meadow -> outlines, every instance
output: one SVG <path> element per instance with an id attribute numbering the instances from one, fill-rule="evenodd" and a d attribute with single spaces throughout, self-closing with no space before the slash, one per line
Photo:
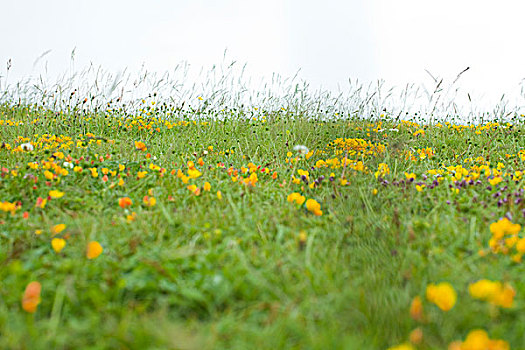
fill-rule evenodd
<path id="1" fill-rule="evenodd" d="M 136 102 L 133 111 L 113 101 L 96 108 L 83 108 L 91 102 L 87 97 L 61 108 L 44 103 L 3 102 L 0 111 L 0 349 L 376 349 L 525 349 L 525 282 L 524 273 L 525 235 L 521 226 L 525 220 L 525 151 L 523 115 L 514 113 L 506 120 L 465 124 L 453 121 L 423 121 L 408 115 L 348 113 L 340 110 L 319 110 L 308 115 L 287 106 L 276 108 L 206 108 L 206 95 L 195 96 L 190 108 L 149 96 Z M 71 100 L 76 91 L 66 91 Z"/>

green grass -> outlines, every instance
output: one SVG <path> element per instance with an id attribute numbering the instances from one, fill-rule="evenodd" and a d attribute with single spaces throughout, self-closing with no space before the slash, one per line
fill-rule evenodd
<path id="1" fill-rule="evenodd" d="M 220 119 L 193 116 L 180 111 L 171 117 L 154 108 L 150 116 L 124 118 L 124 112 L 94 113 L 56 113 L 42 108 L 4 105 L 0 110 L 1 161 L 0 202 L 19 203 L 17 210 L 0 213 L 0 349 L 204 349 L 384 349 L 408 341 L 410 332 L 420 326 L 424 336 L 417 349 L 445 349 L 452 341 L 465 339 L 470 330 L 482 328 L 493 338 L 506 340 L 514 350 L 525 345 L 525 281 L 523 264 L 511 261 L 511 254 L 489 253 L 490 224 L 509 213 L 514 223 L 524 224 L 523 202 L 515 202 L 524 183 L 510 174 L 525 167 L 519 152 L 525 146 L 522 123 L 458 129 L 451 126 L 424 126 L 386 120 L 374 122 L 356 118 L 314 119 L 286 112 L 258 113 L 257 121 L 240 114 Z M 468 291 L 469 284 L 483 278 L 510 283 L 516 292 L 511 309 L 472 298 Z M 489 180 L 482 171 L 477 185 L 466 184 L 455 194 L 451 166 L 462 165 L 472 177 L 474 165 L 486 165 L 493 170 L 502 162 L 502 182 L 488 190 Z M 450 311 L 443 311 L 424 297 L 427 285 L 448 281 L 457 292 L 457 302 Z M 37 281 L 42 284 L 41 301 L 35 313 L 24 312 L 21 301 L 28 282 Z M 228 169 L 239 172 L 251 162 L 258 167 L 256 186 L 234 183 Z M 338 138 L 363 139 L 384 149 L 354 154 L 351 141 L 345 150 L 332 142 Z M 321 203 L 322 216 L 313 215 L 305 206 L 287 202 L 287 196 L 294 191 Z M 316 167 L 316 161 L 336 158 L 341 162 L 346 158 L 364 163 L 363 172 L 350 166 Z M 68 243 L 60 253 L 53 251 L 51 227 L 62 222 L 67 228 L 55 237 L 64 237 Z M 425 319 L 422 323 L 410 318 L 409 308 L 415 295 L 423 299 Z M 185 183 L 175 174 L 178 169 L 187 174 L 187 162 L 192 160 L 203 175 Z M 89 241 L 99 241 L 105 251 L 93 260 L 86 259 L 86 246 Z M 59 165 L 69 173 L 46 181 L 43 165 Z M 44 208 L 35 207 L 38 197 L 45 199 L 52 188 L 64 192 L 64 197 L 50 199 Z M 320 185 L 310 188 L 297 174 L 298 169 L 309 171 L 308 184 L 324 175 Z M 441 170 L 444 178 L 433 190 L 431 169 Z M 304 145 L 315 152 L 306 158 L 293 150 L 295 145 Z M 431 147 L 435 156 L 420 159 L 417 150 Z M 122 197 L 130 197 L 134 204 L 124 210 L 117 203 Z M 380 163 L 387 163 L 391 173 L 374 176 Z M 61 142 L 42 142 L 42 134 L 61 136 Z M 144 196 L 156 197 L 157 204 L 150 208 L 142 202 Z M 24 142 L 33 142 L 33 151 L 16 150 Z M 117 172 L 104 183 L 102 168 Z M 84 169 L 79 173 L 64 165 L 65 160 Z M 201 189 L 198 197 L 186 188 L 192 183 Z M 135 141 L 144 141 L 147 151 L 136 150 Z M 148 167 L 151 163 L 167 170 L 162 174 Z M 405 172 L 417 174 L 413 183 L 406 180 Z M 137 171 L 149 171 L 145 178 L 137 179 Z M 428 186 L 420 192 L 415 187 L 420 181 Z M 96 167 L 99 175 L 92 177 L 89 167 Z M 38 162 L 39 169 L 31 169 L 29 162 Z M 205 181 L 211 184 L 210 192 L 203 189 Z M 174 126 L 167 127 L 162 118 L 167 118 Z M 293 174 L 300 183 L 290 183 Z M 135 221 L 126 220 L 135 211 Z M 420 128 L 425 134 L 413 136 Z M 506 204 L 497 201 L 509 196 Z"/>

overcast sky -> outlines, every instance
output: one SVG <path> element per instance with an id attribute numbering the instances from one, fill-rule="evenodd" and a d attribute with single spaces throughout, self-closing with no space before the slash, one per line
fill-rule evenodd
<path id="1" fill-rule="evenodd" d="M 382 78 L 392 85 L 426 82 L 430 79 L 425 70 L 451 80 L 467 66 L 472 67 L 461 79 L 463 89 L 479 91 L 494 97 L 513 89 L 517 90 L 520 82 L 525 76 L 525 52 L 523 18 L 525 3 L 513 0 L 488 1 L 452 0 L 431 1 L 419 0 L 355 0 L 351 1 L 285 0 L 250 1 L 246 0 L 152 0 L 148 1 L 122 0 L 50 0 L 46 1 L 17 0 L 2 3 L 0 73 L 4 76 L 7 59 L 12 59 L 11 80 L 40 70 L 46 62 L 51 75 L 69 69 L 71 52 L 76 47 L 75 67 L 81 68 L 92 62 L 110 70 L 137 69 L 144 63 L 150 70 L 163 71 L 171 69 L 183 59 L 195 66 L 206 66 L 221 62 L 225 48 L 229 58 L 248 63 L 249 72 L 256 76 L 269 76 L 273 71 L 289 77 L 301 68 L 300 76 L 314 85 L 334 89 L 340 84 L 343 88 L 348 78 L 369 81 Z M 34 60 L 47 50 L 52 51 L 33 68 Z"/>

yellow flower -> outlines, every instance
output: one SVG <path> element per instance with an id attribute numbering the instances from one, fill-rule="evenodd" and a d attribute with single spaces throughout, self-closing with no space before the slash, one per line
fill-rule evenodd
<path id="1" fill-rule="evenodd" d="M 98 178 L 99 173 L 98 175 L 98 169 L 95 167 L 91 168 L 88 169 L 90 170 L 92 177 L 96 178 L 97 176 Z"/>
<path id="2" fill-rule="evenodd" d="M 49 196 L 52 198 L 61 198 L 64 194 L 65 193 L 57 190 L 52 190 L 49 192 Z"/>
<path id="3" fill-rule="evenodd" d="M 493 186 L 497 185 L 498 184 L 504 180 L 499 176 L 496 177 L 492 178 L 494 179 L 489 179 L 489 183 Z"/>
<path id="4" fill-rule="evenodd" d="M 437 285 L 433 284 L 428 285 L 426 291 L 426 296 L 429 301 L 437 305 L 440 309 L 444 311 L 448 311 L 453 308 L 455 304 L 457 299 L 457 295 L 454 289 L 448 282 L 443 282 Z"/>
<path id="5" fill-rule="evenodd" d="M 287 200 L 287 201 L 291 203 L 295 202 L 296 204 L 301 205 L 305 202 L 306 198 L 299 193 L 295 192 L 288 195 Z"/>
<path id="6" fill-rule="evenodd" d="M 66 227 L 66 225 L 64 224 L 56 224 L 58 225 L 54 225 L 51 229 L 52 234 L 54 235 L 58 234 L 63 231 Z"/>
<path id="7" fill-rule="evenodd" d="M 141 179 L 145 177 L 148 172 L 146 171 L 138 171 L 137 175 L 138 179 Z"/>
<path id="8" fill-rule="evenodd" d="M 65 247 L 66 243 L 66 242 L 64 239 L 60 238 L 53 238 L 51 242 L 52 247 L 56 253 L 58 253 Z"/>
<path id="9" fill-rule="evenodd" d="M 88 259 L 93 259 L 99 256 L 103 251 L 103 249 L 99 242 L 95 241 L 90 241 L 87 247 L 86 254 L 86 255 Z"/>
<path id="10" fill-rule="evenodd" d="M 502 239 L 504 235 L 514 235 L 518 234 L 522 227 L 518 224 L 512 224 L 512 222 L 505 217 L 496 222 L 495 222 L 490 225 L 490 229 L 495 239 Z"/>
<path id="11" fill-rule="evenodd" d="M 516 247 L 517 251 L 522 254 L 525 253 L 525 238 L 522 238 L 517 242 Z"/>
<path id="12" fill-rule="evenodd" d="M 501 282 L 495 282 L 485 279 L 483 279 L 471 284 L 470 284 L 468 289 L 470 294 L 473 298 L 480 299 L 489 300 L 493 298 L 501 289 Z"/>
<path id="13" fill-rule="evenodd" d="M 217 198 L 220 200 L 222 200 L 222 193 L 219 189 L 216 194 L 217 194 Z"/>
<path id="14" fill-rule="evenodd" d="M 509 350 L 510 348 L 509 344 L 505 341 L 502 340 L 490 339 L 486 331 L 480 329 L 476 329 L 469 332 L 464 342 L 461 343 L 460 350 L 483 350 L 487 349 L 494 350 Z"/>
<path id="15" fill-rule="evenodd" d="M 136 212 L 132 212 L 132 214 L 130 215 L 128 215 L 127 214 L 126 219 L 128 223 L 132 222 L 136 220 Z"/>
<path id="16" fill-rule="evenodd" d="M 316 200 L 312 199 L 308 199 L 306 202 L 306 206 L 307 210 L 313 213 L 313 214 L 317 216 L 321 216 L 322 215 L 322 211 L 320 210 L 321 206 L 320 205 Z"/>
<path id="17" fill-rule="evenodd" d="M 210 191 L 211 189 L 211 184 L 209 182 L 205 182 L 203 188 L 205 191 Z"/>
<path id="18" fill-rule="evenodd" d="M 411 180 L 411 179 L 415 180 L 416 179 L 416 175 L 413 173 L 408 173 L 406 172 L 404 173 L 407 180 Z"/>
<path id="19" fill-rule="evenodd" d="M 45 178 L 48 180 L 52 180 L 54 178 L 54 174 L 51 172 L 47 170 L 44 173 Z"/>
<path id="20" fill-rule="evenodd" d="M 188 177 L 192 179 L 194 179 L 200 177 L 202 174 L 199 170 L 193 167 L 188 169 Z"/>

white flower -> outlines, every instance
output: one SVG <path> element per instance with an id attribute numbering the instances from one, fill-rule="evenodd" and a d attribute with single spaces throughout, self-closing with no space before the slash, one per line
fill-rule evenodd
<path id="1" fill-rule="evenodd" d="M 20 148 L 24 151 L 33 151 L 34 149 L 33 145 L 30 143 L 24 143 L 20 145 Z"/>
<path id="2" fill-rule="evenodd" d="M 395 128 L 391 128 L 393 129 L 389 129 L 389 131 L 399 132 L 399 130 Z"/>
<path id="3" fill-rule="evenodd" d="M 301 155 L 306 155 L 309 151 L 309 150 L 306 146 L 302 145 L 295 145 L 293 149 Z"/>
<path id="4" fill-rule="evenodd" d="M 74 168 L 74 165 L 72 163 L 68 162 L 64 162 L 63 165 L 65 167 Z"/>

